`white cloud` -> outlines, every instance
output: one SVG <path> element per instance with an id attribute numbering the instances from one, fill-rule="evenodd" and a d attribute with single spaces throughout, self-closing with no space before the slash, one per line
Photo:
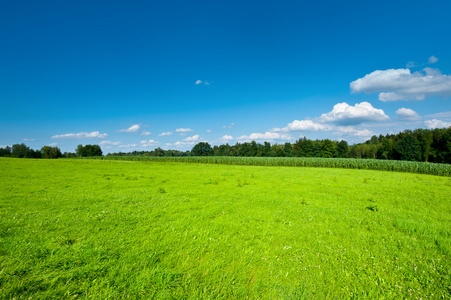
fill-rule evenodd
<path id="1" fill-rule="evenodd" d="M 274 128 L 271 132 L 311 131 L 331 131 L 336 127 L 325 123 L 331 123 L 344 126 L 360 124 L 364 122 L 381 121 L 385 121 L 389 119 L 382 109 L 377 109 L 367 102 L 358 103 L 353 106 L 348 105 L 346 102 L 335 104 L 333 110 L 313 120 L 295 120 L 283 128 Z"/>
<path id="2" fill-rule="evenodd" d="M 433 120 L 427 120 L 423 123 L 430 129 L 439 128 L 447 128 L 451 126 L 451 122 L 447 122 L 436 119 L 431 119 Z"/>
<path id="3" fill-rule="evenodd" d="M 437 62 L 439 59 L 437 57 L 433 56 L 431 56 L 430 58 L 429 56 L 428 62 L 429 64 L 433 64 Z"/>
<path id="4" fill-rule="evenodd" d="M 232 128 L 236 125 L 234 123 L 230 123 L 230 125 L 224 125 L 223 128 Z"/>
<path id="5" fill-rule="evenodd" d="M 220 139 L 226 141 L 235 139 L 232 137 L 234 136 L 229 135 L 225 135 Z"/>
<path id="6" fill-rule="evenodd" d="M 200 137 L 199 135 L 193 135 L 195 136 L 185 138 L 184 141 L 191 141 L 189 142 L 193 141 L 197 141 L 201 138 Z"/>
<path id="7" fill-rule="evenodd" d="M 398 69 L 378 70 L 364 76 L 350 83 L 351 92 L 379 93 L 379 100 L 383 101 L 414 100 L 422 100 L 430 96 L 439 96 L 446 97 L 451 96 L 451 77 L 447 75 L 443 75 L 438 69 L 433 69 L 428 67 L 423 69 L 423 72 L 417 72 L 411 73 L 409 69 Z"/>
<path id="8" fill-rule="evenodd" d="M 206 131 L 206 132 L 211 133 L 213 131 L 209 129 L 207 130 Z"/>
<path id="9" fill-rule="evenodd" d="M 406 65 L 407 68 L 410 68 L 415 67 L 415 62 L 413 61 L 409 61 Z"/>
<path id="10" fill-rule="evenodd" d="M 338 126 L 336 127 L 336 131 L 335 133 L 341 136 L 345 135 L 350 136 L 354 136 L 363 138 L 368 139 L 375 134 L 371 131 L 367 129 L 356 129 L 352 126 Z"/>
<path id="11" fill-rule="evenodd" d="M 99 145 L 118 145 L 122 142 L 117 141 L 115 142 L 103 140 L 103 141 L 100 142 Z"/>
<path id="12" fill-rule="evenodd" d="M 35 139 L 31 139 L 30 139 L 25 138 L 21 140 L 25 141 L 35 141 Z"/>
<path id="13" fill-rule="evenodd" d="M 130 127 L 126 129 L 122 129 L 117 131 L 118 132 L 136 132 L 140 129 L 140 125 L 138 124 L 134 124 L 136 125 L 133 125 Z"/>
<path id="14" fill-rule="evenodd" d="M 194 140 L 193 142 L 189 142 L 177 141 L 176 143 L 170 144 L 172 143 L 168 143 L 165 145 L 170 146 L 182 147 L 185 146 L 193 145 L 195 144 Z"/>
<path id="15" fill-rule="evenodd" d="M 451 120 L 451 111 L 446 111 L 448 112 L 444 112 L 433 114 L 427 115 L 424 117 L 435 119 L 439 118 L 440 119 L 444 119 L 449 120 L 447 119 Z"/>
<path id="16" fill-rule="evenodd" d="M 422 118 L 416 112 L 411 109 L 405 108 L 401 108 L 397 110 L 396 113 L 401 120 L 419 120 Z"/>
<path id="17" fill-rule="evenodd" d="M 52 147 L 57 146 L 57 143 L 51 143 L 48 145 Z"/>
<path id="18" fill-rule="evenodd" d="M 286 127 L 282 128 L 275 128 L 271 131 L 276 132 L 280 132 L 301 131 L 325 131 L 330 130 L 330 126 L 318 123 L 311 120 L 294 120 L 293 122 L 289 123 Z"/>
<path id="19" fill-rule="evenodd" d="M 199 85 L 203 83 L 205 85 L 210 85 L 210 83 L 206 81 L 198 80 L 194 83 L 197 85 Z"/>
<path id="20" fill-rule="evenodd" d="M 119 145 L 119 148 L 132 148 L 137 146 L 137 144 L 129 144 L 125 145 Z"/>
<path id="21" fill-rule="evenodd" d="M 50 138 L 55 139 L 73 139 L 92 138 L 98 138 L 102 139 L 108 137 L 108 134 L 105 133 L 101 135 L 99 131 L 93 131 L 95 132 L 88 133 L 84 132 L 76 133 L 71 133 L 60 135 L 55 135 Z"/>
<path id="22" fill-rule="evenodd" d="M 333 109 L 330 113 L 322 114 L 318 119 L 319 122 L 330 122 L 335 123 L 341 125 L 356 125 L 364 122 L 381 121 L 385 121 L 389 119 L 382 109 L 377 109 L 373 107 L 370 103 L 366 102 L 358 103 L 353 106 L 348 105 L 348 104 L 344 102 L 334 105 Z"/>
<path id="23" fill-rule="evenodd" d="M 173 134 L 173 132 L 165 132 L 158 134 L 158 136 L 169 136 Z"/>
<path id="24" fill-rule="evenodd" d="M 149 132 L 145 130 L 143 130 L 141 134 L 141 135 L 146 136 L 151 135 L 151 132 Z"/>
<path id="25" fill-rule="evenodd" d="M 293 138 L 288 134 L 283 134 L 276 132 L 272 132 L 268 131 L 264 133 L 253 133 L 249 135 L 244 135 L 238 138 L 240 140 L 276 140 L 274 139 L 289 140 Z"/>
<path id="26" fill-rule="evenodd" d="M 182 133 L 191 132 L 195 131 L 189 128 L 178 128 L 180 129 L 176 129 L 175 131 L 180 133 L 180 132 Z"/>
<path id="27" fill-rule="evenodd" d="M 152 139 L 150 140 L 143 140 L 140 142 L 141 146 L 146 147 L 153 146 L 159 144 L 159 142 Z"/>

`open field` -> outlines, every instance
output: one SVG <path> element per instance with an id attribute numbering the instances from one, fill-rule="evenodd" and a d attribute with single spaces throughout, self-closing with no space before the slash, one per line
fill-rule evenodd
<path id="1" fill-rule="evenodd" d="M 352 169 L 273 167 L 157 162 L 141 162 L 94 160 L 56 160 L 0 159 L 0 299 L 50 299 L 73 298 L 111 299 L 126 298 L 187 299 L 334 299 L 340 298 L 411 299 L 451 299 L 451 177 Z"/>

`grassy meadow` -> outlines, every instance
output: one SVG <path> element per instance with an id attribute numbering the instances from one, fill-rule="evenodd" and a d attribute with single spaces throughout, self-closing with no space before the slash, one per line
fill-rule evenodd
<path id="1" fill-rule="evenodd" d="M 132 161 L 0 159 L 0 299 L 136 299 L 369 299 L 451 299 L 451 178 L 430 175 L 351 169 L 278 167 Z"/>

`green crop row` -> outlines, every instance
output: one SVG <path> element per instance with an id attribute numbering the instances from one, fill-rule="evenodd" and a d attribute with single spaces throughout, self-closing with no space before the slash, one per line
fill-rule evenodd
<path id="1" fill-rule="evenodd" d="M 103 157 L 96 157 L 97 159 L 112 160 L 141 161 L 174 162 L 197 163 L 217 164 L 240 165 L 271 166 L 311 167 L 341 168 L 354 169 L 361 169 L 405 172 L 444 176 L 451 176 L 451 165 L 447 164 L 443 164 L 420 162 L 366 159 L 330 158 L 285 157 L 239 157 L 217 156 L 198 156 L 176 157 L 161 157 L 139 156 L 107 156 Z"/>

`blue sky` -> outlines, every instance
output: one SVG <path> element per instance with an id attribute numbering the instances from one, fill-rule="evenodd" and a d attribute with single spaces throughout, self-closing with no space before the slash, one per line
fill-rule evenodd
<path id="1" fill-rule="evenodd" d="M 451 42 L 450 1 L 134 1 L 3 1 L 0 5 L 0 147 L 24 142 L 34 150 L 46 145 L 56 145 L 64 152 L 74 152 L 77 144 L 100 144 L 104 153 L 122 151 L 151 150 L 155 148 L 189 150 L 197 142 L 206 141 L 213 145 L 250 141 L 278 143 L 295 142 L 298 138 L 346 140 L 350 143 L 362 142 L 373 135 L 396 133 L 405 129 L 446 127 L 451 125 Z"/>

